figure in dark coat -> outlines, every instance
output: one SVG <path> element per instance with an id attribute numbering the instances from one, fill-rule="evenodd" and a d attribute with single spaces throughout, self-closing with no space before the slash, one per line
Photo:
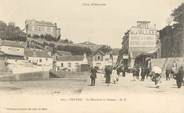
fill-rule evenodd
<path id="1" fill-rule="evenodd" d="M 178 88 L 181 88 L 183 82 L 183 78 L 184 74 L 183 66 L 182 65 L 179 69 L 177 74 L 176 75 L 176 81 Z"/>
<path id="2" fill-rule="evenodd" d="M 95 83 L 97 70 L 96 68 L 92 68 L 91 71 L 90 80 L 91 78 L 91 86 L 95 86 Z"/>
<path id="3" fill-rule="evenodd" d="M 106 77 L 105 83 L 107 83 L 109 85 L 111 81 L 112 67 L 113 66 L 106 66 L 105 71 L 105 79 Z"/>
<path id="4" fill-rule="evenodd" d="M 139 70 L 137 68 L 133 68 L 132 70 L 133 74 L 133 77 L 135 81 L 139 79 Z"/>
<path id="5" fill-rule="evenodd" d="M 117 75 L 119 76 L 122 70 L 120 67 L 118 68 L 117 69 Z"/>
<path id="6" fill-rule="evenodd" d="M 144 68 L 142 68 L 141 77 L 141 81 L 144 81 L 145 79 L 146 73 L 146 69 Z"/>
<path id="7" fill-rule="evenodd" d="M 165 72 L 166 76 L 166 80 L 170 80 L 171 69 L 168 65 L 166 68 L 166 74 Z"/>
<path id="8" fill-rule="evenodd" d="M 126 72 L 128 69 L 127 68 L 123 66 L 122 69 L 122 76 L 125 77 L 126 76 Z"/>

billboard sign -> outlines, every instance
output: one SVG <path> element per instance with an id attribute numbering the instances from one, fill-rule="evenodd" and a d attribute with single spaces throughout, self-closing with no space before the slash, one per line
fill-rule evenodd
<path id="1" fill-rule="evenodd" d="M 156 43 L 158 38 L 158 35 L 156 30 L 144 29 L 136 28 L 138 29 L 131 29 L 131 31 L 129 35 L 129 47 L 156 47 Z"/>

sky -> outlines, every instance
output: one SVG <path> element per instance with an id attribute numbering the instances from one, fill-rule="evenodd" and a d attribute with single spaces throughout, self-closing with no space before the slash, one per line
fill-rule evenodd
<path id="1" fill-rule="evenodd" d="M 48 21 L 55 23 L 61 28 L 62 38 L 66 38 L 75 42 L 76 43 L 87 41 L 90 41 L 99 44 L 105 44 L 109 45 L 114 48 L 121 48 L 122 36 L 131 26 L 136 25 L 136 21 L 141 20 L 146 20 L 151 21 L 151 24 L 156 24 L 158 29 L 162 29 L 163 27 L 167 25 L 171 12 L 183 2 L 184 0 L 0 0 L 0 20 L 7 22 L 15 22 L 15 24 L 23 29 L 25 25 L 25 19 L 32 19 Z M 93 4 L 91 3 L 102 4 L 104 5 L 85 5 L 88 4 Z"/>

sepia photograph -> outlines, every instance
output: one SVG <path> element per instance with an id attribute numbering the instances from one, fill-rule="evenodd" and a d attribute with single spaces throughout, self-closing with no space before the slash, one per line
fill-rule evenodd
<path id="1" fill-rule="evenodd" d="M 0 113 L 184 113 L 184 0 L 88 0 L 0 0 Z"/>

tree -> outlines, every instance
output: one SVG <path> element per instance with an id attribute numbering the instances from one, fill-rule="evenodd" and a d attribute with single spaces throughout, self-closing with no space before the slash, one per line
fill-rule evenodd
<path id="1" fill-rule="evenodd" d="M 38 39 L 36 38 L 40 38 L 40 36 L 35 34 L 34 33 L 33 38 Z"/>
<path id="2" fill-rule="evenodd" d="M 174 10 L 171 15 L 172 16 L 174 21 L 179 23 L 180 24 L 184 25 L 184 3 L 182 3 L 178 8 L 174 9 Z"/>
<path id="3" fill-rule="evenodd" d="M 7 24 L 2 21 L 0 21 L 0 31 L 5 31 L 7 27 Z"/>
<path id="4" fill-rule="evenodd" d="M 184 22 L 184 4 L 183 2 L 180 6 L 173 10 L 173 13 L 172 11 L 171 16 L 175 22 L 172 26 L 170 25 L 169 24 L 171 23 L 169 19 L 168 24 L 169 25 L 167 26 L 163 29 L 160 31 L 160 39 L 162 44 L 161 45 L 162 51 L 161 49 L 162 53 L 162 57 L 179 57 L 184 56 L 184 52 L 183 48 L 184 42 L 183 32 Z"/>
<path id="5" fill-rule="evenodd" d="M 62 51 L 67 51 L 72 53 L 72 55 L 83 55 L 85 52 L 87 55 L 91 55 L 91 53 L 92 53 L 90 49 L 85 47 L 81 47 L 73 45 L 59 45 L 59 47 L 58 45 L 56 49 Z"/>
<path id="6" fill-rule="evenodd" d="M 19 41 L 26 41 L 27 40 L 26 35 L 22 30 L 21 32 L 21 29 L 17 26 L 15 26 L 15 24 L 11 22 L 12 23 L 8 23 L 8 26 L 5 22 L 1 21 L 0 22 L 0 35 L 1 37 L 0 38 L 4 40 L 8 40 Z"/>
<path id="7" fill-rule="evenodd" d="M 106 45 L 104 45 L 97 50 L 99 50 L 105 53 L 107 53 L 111 51 L 112 51 L 111 47 Z"/>

